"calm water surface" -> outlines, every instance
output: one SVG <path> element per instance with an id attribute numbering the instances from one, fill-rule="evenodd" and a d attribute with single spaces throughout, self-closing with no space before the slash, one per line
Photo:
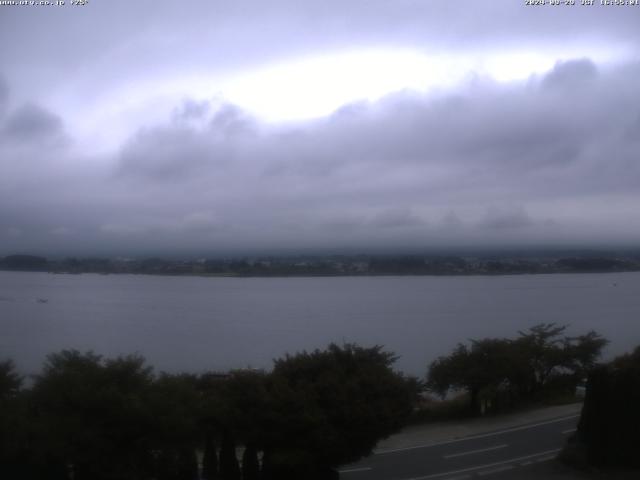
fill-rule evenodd
<path id="1" fill-rule="evenodd" d="M 140 352 L 158 369 L 167 371 L 270 367 L 273 358 L 304 349 L 322 348 L 330 342 L 356 342 L 363 345 L 381 344 L 400 355 L 396 367 L 410 374 L 423 375 L 429 362 L 466 339 L 490 336 L 510 336 L 541 321 L 570 324 L 569 333 L 578 334 L 593 328 L 611 340 L 606 356 L 619 354 L 640 343 L 640 273 L 449 277 L 235 278 L 171 277 L 124 275 L 58 275 L 43 273 L 0 272 L 0 358 L 12 357 L 22 372 L 37 372 L 46 354 L 66 348 L 89 349 L 108 356 Z"/>

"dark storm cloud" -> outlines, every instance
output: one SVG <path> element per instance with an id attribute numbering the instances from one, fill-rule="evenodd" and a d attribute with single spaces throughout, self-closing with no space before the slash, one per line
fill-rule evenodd
<path id="1" fill-rule="evenodd" d="M 481 223 L 482 226 L 492 229 L 503 229 L 522 228 L 531 226 L 533 223 L 526 211 L 522 208 L 512 208 L 507 210 L 494 208 L 490 208 L 487 212 L 486 216 Z"/>
<path id="2" fill-rule="evenodd" d="M 10 92 L 9 86 L 0 73 L 0 152 L 3 146 L 7 148 L 32 144 L 36 144 L 40 147 L 54 147 L 66 141 L 63 122 L 60 116 L 35 103 L 30 102 L 19 106 L 13 110 L 9 108 Z"/>
<path id="3" fill-rule="evenodd" d="M 424 224 L 424 220 L 413 213 L 410 209 L 404 208 L 384 210 L 376 214 L 372 220 L 372 224 L 377 227 L 390 228 L 397 228 L 417 226 Z"/>
<path id="4" fill-rule="evenodd" d="M 20 107 L 8 115 L 4 124 L 3 132 L 6 137 L 22 141 L 34 140 L 51 138 L 62 134 L 63 128 L 63 123 L 60 117 L 37 105 L 33 104 L 27 104 Z"/>
<path id="5" fill-rule="evenodd" d="M 580 59 L 557 63 L 553 70 L 545 76 L 542 86 L 545 88 L 562 88 L 566 89 L 579 88 L 586 86 L 597 77 L 597 67 L 590 59 Z"/>
<path id="6" fill-rule="evenodd" d="M 166 127 L 140 132 L 123 147 L 121 155 L 121 170 L 123 174 L 132 175 L 138 175 L 158 179 L 164 179 L 168 181 L 179 180 L 183 177 L 189 177 L 206 164 L 210 167 L 215 163 L 226 161 L 221 152 L 216 151 L 216 145 L 205 137 L 200 136 L 187 128 Z"/>
<path id="7" fill-rule="evenodd" d="M 206 114 L 212 109 L 208 102 L 187 100 L 180 107 L 174 110 L 172 121 L 168 125 L 143 129 L 126 142 L 119 155 L 119 175 L 133 175 L 147 176 L 159 180 L 171 181 L 199 174 L 200 170 L 206 170 L 209 175 L 215 175 L 215 171 L 225 170 L 237 155 L 243 141 L 248 140 L 253 134 L 255 126 L 254 121 L 237 107 L 228 104 L 222 105 L 209 119 Z M 206 119 L 205 125 L 201 128 L 195 128 L 189 121 Z"/>

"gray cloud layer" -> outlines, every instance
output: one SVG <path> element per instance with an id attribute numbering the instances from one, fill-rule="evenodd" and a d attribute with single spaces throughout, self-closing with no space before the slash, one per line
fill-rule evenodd
<path id="1" fill-rule="evenodd" d="M 357 104 L 341 109 L 329 118 L 287 127 L 266 126 L 232 105 L 217 106 L 201 100 L 185 100 L 165 122 L 136 131 L 115 154 L 103 158 L 77 152 L 70 143 L 54 141 L 66 135 L 61 117 L 36 105 L 19 106 L 6 114 L 1 126 L 0 233 L 5 251 L 18 249 L 118 251 L 212 251 L 249 248 L 369 247 L 557 243 L 635 242 L 640 238 L 639 203 L 640 101 L 634 84 L 627 79 L 640 76 L 640 63 L 602 71 L 586 58 L 558 64 L 551 73 L 514 85 L 478 80 L 455 92 L 430 97 L 403 91 L 369 104 Z"/>
<path id="2" fill-rule="evenodd" d="M 529 7 L 511 0 L 453 2 L 338 0 L 302 4 L 293 0 L 214 2 L 109 1 L 76 8 L 2 7 L 0 20 L 0 254 L 30 250 L 51 253 L 211 252 L 248 249 L 421 247 L 459 245 L 638 243 L 640 239 L 640 163 L 640 100 L 635 79 L 640 76 L 638 9 L 617 7 Z M 128 112 L 126 103 L 154 79 L 223 74 L 315 53 L 379 46 L 404 48 L 443 55 L 530 51 L 594 51 L 557 63 L 552 71 L 520 82 L 498 83 L 472 72 L 464 84 L 426 94 L 400 90 L 375 102 L 347 104 L 326 118 L 286 125 L 265 124 L 237 106 L 187 91 L 170 112 L 136 119 L 123 127 L 111 117 L 109 101 L 117 97 L 121 111 Z M 110 151 L 94 148 L 76 131 L 84 122 L 96 121 L 118 146 Z M 625 61 L 614 64 L 596 61 L 600 50 L 625 53 Z M 97 110 L 97 119 L 82 116 Z"/>

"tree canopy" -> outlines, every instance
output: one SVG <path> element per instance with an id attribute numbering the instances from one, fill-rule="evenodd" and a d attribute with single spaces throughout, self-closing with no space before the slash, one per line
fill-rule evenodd
<path id="1" fill-rule="evenodd" d="M 621 356 L 607 364 L 598 366 L 590 372 L 587 384 L 585 400 L 576 434 L 570 440 L 562 455 L 563 460 L 583 466 L 587 464 L 599 467 L 625 467 L 640 468 L 640 431 L 640 411 L 637 407 L 640 403 L 640 345 L 633 352 Z"/>
<path id="2" fill-rule="evenodd" d="M 112 480 L 121 479 L 195 480 L 201 471 L 202 478 L 231 480 L 256 480 L 259 466 L 258 453 L 263 451 L 262 478 L 267 479 L 271 471 L 278 480 L 289 478 L 322 478 L 338 465 L 355 460 L 371 452 L 377 441 L 399 429 L 412 409 L 417 383 L 393 371 L 391 367 L 395 357 L 380 347 L 365 348 L 350 344 L 342 346 L 331 345 L 325 350 L 289 355 L 275 361 L 273 372 L 243 370 L 220 374 L 155 374 L 142 357 L 134 355 L 109 359 L 93 353 L 64 350 L 49 356 L 29 389 L 21 389 L 21 380 L 10 361 L 0 364 L 0 476 L 40 479 Z M 236 444 L 244 445 L 243 472 L 236 454 Z M 202 462 L 198 464 L 197 450 L 201 452 Z"/>
<path id="3" fill-rule="evenodd" d="M 464 390 L 469 394 L 470 408 L 474 411 L 481 410 L 501 398 L 511 405 L 520 400 L 533 398 L 550 389 L 563 387 L 570 390 L 574 388 L 576 383 L 582 380 L 597 361 L 607 341 L 594 331 L 575 337 L 564 336 L 567 327 L 549 323 L 542 323 L 520 332 L 518 337 L 513 339 L 491 338 L 470 341 L 470 345 L 458 344 L 449 355 L 440 357 L 430 364 L 427 375 L 427 385 L 430 390 L 442 396 L 453 390 Z"/>
<path id="4" fill-rule="evenodd" d="M 306 352 L 276 360 L 268 386 L 273 408 L 272 428 L 266 430 L 272 433 L 264 439 L 265 447 L 282 462 L 288 463 L 332 467 L 356 460 L 370 453 L 377 442 L 398 430 L 411 412 L 418 392 L 417 382 L 394 372 L 390 367 L 396 359 L 392 353 L 382 351 L 382 347 L 362 348 L 352 344 L 341 346 L 333 344 L 323 351 Z"/>
<path id="5" fill-rule="evenodd" d="M 22 377 L 16 372 L 14 363 L 10 360 L 6 360 L 0 363 L 0 401 L 14 397 L 18 392 L 22 384 Z"/>
<path id="6" fill-rule="evenodd" d="M 68 350 L 48 356 L 42 374 L 36 377 L 32 392 L 32 400 L 38 413 L 34 425 L 37 441 L 37 450 L 45 452 L 50 461 L 72 469 L 76 480 L 124 477 L 146 471 L 151 461 L 150 448 L 152 426 L 158 421 L 149 413 L 148 390 L 153 380 L 150 368 L 145 366 L 143 358 L 136 356 L 123 357 L 107 360 L 90 352 L 84 353 Z"/>

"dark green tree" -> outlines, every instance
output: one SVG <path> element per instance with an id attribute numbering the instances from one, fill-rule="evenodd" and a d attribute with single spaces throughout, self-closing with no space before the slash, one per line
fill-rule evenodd
<path id="1" fill-rule="evenodd" d="M 498 390 L 502 389 L 510 395 L 514 395 L 510 389 L 517 374 L 517 367 L 514 363 L 518 358 L 512 342 L 504 339 L 485 339 L 481 340 L 472 340 L 470 348 L 463 344 L 459 344 L 449 356 L 440 357 L 430 365 L 427 377 L 427 386 L 433 391 L 444 397 L 450 390 L 465 390 L 469 396 L 469 406 L 472 413 L 480 412 L 487 402 L 495 398 Z"/>
<path id="2" fill-rule="evenodd" d="M 220 453 L 220 478 L 223 480 L 240 480 L 241 478 L 240 468 L 236 454 L 236 444 L 231 431 L 227 429 L 223 435 Z"/>
<path id="3" fill-rule="evenodd" d="M 524 331 L 519 332 L 520 337 L 516 341 L 517 347 L 525 357 L 527 362 L 528 394 L 533 396 L 542 389 L 552 374 L 561 368 L 568 368 L 571 362 L 570 353 L 565 347 L 566 343 L 562 335 L 568 326 L 558 326 L 554 323 L 540 323 Z"/>
<path id="4" fill-rule="evenodd" d="M 0 362 L 0 477 L 7 478 L 16 478 L 24 475 L 28 462 L 26 450 L 28 446 L 28 436 L 26 418 L 26 395 L 21 393 L 22 377 L 16 372 L 14 363 L 10 360 Z"/>
<path id="5" fill-rule="evenodd" d="M 152 440 L 150 444 L 153 451 L 160 452 L 158 458 L 159 463 L 157 468 L 159 476 L 167 480 L 188 480 L 197 476 L 197 460 L 195 456 L 195 451 L 202 443 L 199 421 L 201 402 L 197 376 L 188 374 L 175 374 L 161 373 L 151 386 L 145 403 L 149 414 L 154 419 L 150 432 Z"/>
<path id="6" fill-rule="evenodd" d="M 0 362 L 0 402 L 11 398 L 15 398 L 19 392 L 23 379 L 15 370 L 15 364 L 10 360 L 7 360 Z"/>
<path id="7" fill-rule="evenodd" d="M 595 365 L 608 341 L 594 331 L 590 331 L 586 334 L 575 337 L 564 336 L 567 326 L 558 326 L 554 323 L 544 323 L 533 326 L 527 332 L 519 332 L 520 336 L 515 342 L 516 347 L 521 359 L 524 358 L 526 363 L 526 372 L 521 376 L 526 379 L 526 385 L 521 386 L 528 396 L 534 397 L 551 385 L 563 379 L 567 390 L 573 391 L 576 383 L 585 379 L 589 372 Z"/>
<path id="8" fill-rule="evenodd" d="M 193 447 L 187 444 L 178 450 L 177 461 L 177 480 L 198 480 L 198 462 L 196 452 Z"/>
<path id="9" fill-rule="evenodd" d="M 569 368 L 574 372 L 577 379 L 581 381 L 586 379 L 589 372 L 595 367 L 603 349 L 609 342 L 593 330 L 586 334 L 577 337 L 567 338 L 564 345 L 569 361 Z"/>
<path id="10" fill-rule="evenodd" d="M 177 451 L 169 448 L 164 448 L 158 451 L 155 464 L 154 475 L 159 480 L 178 480 L 180 472 L 179 469 L 179 463 Z"/>
<path id="11" fill-rule="evenodd" d="M 202 475 L 205 480 L 212 480 L 220 478 L 219 473 L 220 461 L 217 448 L 224 429 L 230 427 L 229 413 L 230 409 L 226 393 L 226 386 L 230 375 L 208 372 L 198 376 L 196 384 L 199 396 L 198 415 L 197 419 L 200 439 L 204 443 L 203 462 L 203 470 Z"/>
<path id="12" fill-rule="evenodd" d="M 242 480 L 260 480 L 260 468 L 258 458 L 258 453 L 256 447 L 253 443 L 249 443 L 245 448 L 242 459 Z"/>
<path id="13" fill-rule="evenodd" d="M 479 413 L 491 404 L 500 404 L 510 406 L 523 399 L 533 399 L 546 392 L 574 392 L 576 383 L 582 379 L 594 365 L 607 341 L 593 331 L 577 337 L 562 336 L 567 328 L 549 323 L 536 325 L 514 339 L 493 339 L 471 340 L 470 345 L 459 344 L 449 355 L 440 357 L 430 364 L 427 375 L 427 385 L 430 390 L 444 397 L 448 392 L 462 390 L 468 393 L 472 412 Z"/>
<path id="14" fill-rule="evenodd" d="M 268 419 L 271 406 L 268 385 L 269 376 L 261 371 L 241 370 L 231 372 L 230 376 L 224 381 L 221 389 L 222 401 L 218 407 L 218 411 L 221 418 L 220 423 L 224 429 L 233 432 L 234 439 L 243 444 L 258 446 L 264 436 L 264 426 Z"/>
<path id="15" fill-rule="evenodd" d="M 640 468 L 640 408 L 640 345 L 632 353 L 621 356 L 608 364 L 597 366 L 590 371 L 587 386 L 585 400 L 576 434 L 569 442 L 561 457 L 567 461 L 576 462 L 581 466 L 585 463 L 599 467 L 625 467 Z"/>
<path id="16" fill-rule="evenodd" d="M 202 476 L 203 480 L 214 480 L 218 478 L 218 460 L 216 446 L 214 438 L 212 434 L 206 432 L 205 436 L 205 440 L 202 464 Z"/>
<path id="17" fill-rule="evenodd" d="M 325 478 L 332 469 L 342 464 L 355 461 L 370 453 L 378 441 L 400 429 L 412 410 L 417 394 L 417 382 L 406 378 L 392 370 L 391 366 L 395 360 L 394 354 L 382 351 L 382 347 L 364 348 L 351 344 L 340 346 L 332 344 L 324 351 L 306 352 L 276 360 L 268 385 L 270 408 L 270 416 L 264 424 L 262 444 L 265 450 L 265 469 L 274 478 Z"/>
<path id="18" fill-rule="evenodd" d="M 136 356 L 124 357 L 106 361 L 90 352 L 84 354 L 71 350 L 49 355 L 41 373 L 35 380 L 32 395 L 33 406 L 38 413 L 34 420 L 37 424 L 36 440 L 38 449 L 48 462 L 65 466 L 73 470 L 76 479 L 138 478 L 150 470 L 149 432 L 152 421 L 145 407 L 145 399 L 152 380 L 151 369 L 144 365 L 144 359 Z"/>
<path id="19" fill-rule="evenodd" d="M 236 370 L 224 376 L 212 374 L 206 374 L 200 377 L 199 385 L 202 395 L 202 404 L 201 425 L 206 441 L 213 441 L 216 437 L 224 440 L 226 436 L 233 435 L 233 440 L 248 448 L 249 452 L 259 449 L 264 435 L 264 426 L 269 415 L 270 406 L 267 389 L 267 376 L 263 371 L 247 370 Z M 235 475 L 236 468 L 230 464 L 237 464 L 237 460 L 233 460 L 231 456 L 225 457 L 228 451 L 223 448 L 220 453 L 220 475 Z M 223 467 L 223 457 L 227 458 L 230 462 L 228 467 Z M 208 471 L 206 475 L 214 475 Z"/>

